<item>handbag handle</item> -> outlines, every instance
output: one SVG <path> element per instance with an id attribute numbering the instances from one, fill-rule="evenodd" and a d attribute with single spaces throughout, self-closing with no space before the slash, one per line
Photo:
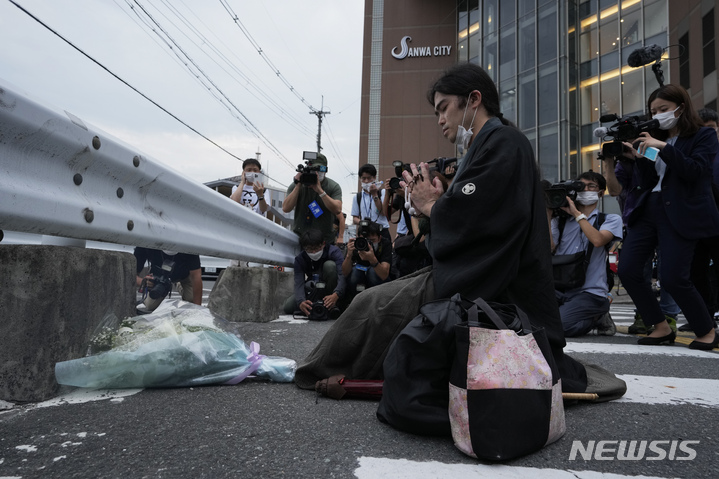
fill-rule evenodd
<path id="1" fill-rule="evenodd" d="M 509 329 L 508 325 L 503 321 L 501 319 L 489 304 L 482 298 L 479 297 L 472 301 L 473 304 L 467 312 L 469 321 L 478 322 L 478 308 L 482 310 L 492 322 L 497 329 Z M 522 330 L 527 333 L 531 331 L 531 324 L 525 312 L 519 308 L 515 307 L 517 314 L 522 326 Z"/>

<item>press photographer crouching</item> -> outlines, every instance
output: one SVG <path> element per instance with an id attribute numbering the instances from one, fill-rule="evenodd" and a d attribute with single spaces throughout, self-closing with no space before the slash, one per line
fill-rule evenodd
<path id="1" fill-rule="evenodd" d="M 577 180 L 554 185 L 546 190 L 547 212 L 549 222 L 556 295 L 565 336 L 574 337 L 583 335 L 596 328 L 599 335 L 613 335 L 617 331 L 609 313 L 609 306 L 607 276 L 607 247 L 613 240 L 622 238 L 622 221 L 620 215 L 599 213 L 598 202 L 606 188 L 606 180 L 598 173 L 590 171 L 581 174 Z M 561 197 L 562 189 L 565 194 Z"/>
<path id="2" fill-rule="evenodd" d="M 179 253 L 172 251 L 135 247 L 134 252 L 137 263 L 137 271 L 136 283 L 143 293 L 143 302 L 148 312 L 154 311 L 171 291 L 174 283 L 177 285 L 177 289 L 183 300 L 201 305 L 203 287 L 202 283 L 200 259 L 198 255 Z M 143 278 L 139 276 L 147 262 L 151 263 L 149 273 Z"/>
<path id="3" fill-rule="evenodd" d="M 285 314 L 292 314 L 299 310 L 311 320 L 317 320 L 336 319 L 340 313 L 338 303 L 345 290 L 345 279 L 342 273 L 343 253 L 337 246 L 327 244 L 324 240 L 322 232 L 317 229 L 311 229 L 304 232 L 300 237 L 300 245 L 303 251 L 294 258 L 294 294 L 285 301 L 284 308 Z"/>
<path id="4" fill-rule="evenodd" d="M 348 282 L 348 304 L 357 293 L 388 281 L 390 272 L 392 257 L 392 249 L 390 241 L 381 236 L 381 227 L 376 223 L 365 220 L 361 220 L 357 228 L 357 236 L 349 240 L 347 248 L 347 254 L 342 265 L 342 271 Z"/>

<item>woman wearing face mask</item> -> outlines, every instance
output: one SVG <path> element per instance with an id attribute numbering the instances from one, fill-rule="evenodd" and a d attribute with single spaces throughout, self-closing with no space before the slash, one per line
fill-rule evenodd
<path id="1" fill-rule="evenodd" d="M 633 150 L 639 175 L 632 178 L 617 177 L 624 189 L 641 192 L 636 205 L 627 218 L 627 237 L 623 245 L 618 274 L 647 326 L 654 326 L 654 331 L 646 337 L 639 339 L 638 344 L 655 345 L 675 342 L 676 334 L 667 323 L 649 283 L 644 280 L 643 267 L 658 245 L 662 250 L 661 272 L 662 284 L 677 302 L 697 337 L 688 347 L 695 349 L 709 350 L 719 345 L 719 337 L 713 329 L 714 324 L 699 294 L 690 279 L 690 268 L 697 240 L 719 235 L 719 214 L 711 192 L 712 173 L 711 164 L 719 149 L 716 134 L 711 128 L 702 128 L 702 122 L 693 108 L 688 94 L 683 88 L 669 84 L 656 89 L 648 98 L 648 107 L 654 119 L 658 120 L 660 130 L 652 135 L 644 132 L 639 136 L 637 149 Z M 660 150 L 654 162 L 643 155 L 652 156 L 650 148 Z"/>
<path id="2" fill-rule="evenodd" d="M 567 206 L 560 208 L 569 215 L 555 216 L 552 209 L 547 210 L 550 228 L 550 238 L 553 255 L 573 255 L 583 251 L 590 257 L 586 269 L 584 283 L 577 287 L 555 292 L 559 305 L 560 317 L 566 337 L 575 337 L 583 335 L 596 328 L 598 335 L 614 335 L 616 328 L 609 314 L 610 303 L 606 269 L 607 253 L 605 246 L 615 239 L 622 239 L 622 218 L 615 214 L 603 214 L 599 212 L 598 202 L 606 188 L 606 181 L 601 174 L 592 171 L 588 171 L 581 174 L 578 179 L 584 184 L 584 190 L 577 193 L 575 202 L 567 196 Z"/>

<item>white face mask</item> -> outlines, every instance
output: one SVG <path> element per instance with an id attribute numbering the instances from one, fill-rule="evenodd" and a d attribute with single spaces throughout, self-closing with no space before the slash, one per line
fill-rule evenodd
<path id="1" fill-rule="evenodd" d="M 378 241 L 372 243 L 374 251 L 375 249 L 376 251 L 379 246 L 380 242 Z"/>
<path id="2" fill-rule="evenodd" d="M 321 259 L 323 253 L 323 249 L 320 249 L 320 250 L 314 253 L 306 253 L 312 261 L 317 261 L 320 259 Z"/>
<path id="3" fill-rule="evenodd" d="M 324 180 L 325 178 L 325 172 L 318 172 L 318 177 L 320 182 Z"/>
<path id="4" fill-rule="evenodd" d="M 462 124 L 458 125 L 457 134 L 455 140 L 455 144 L 462 154 L 467 148 L 473 133 L 471 125 L 472 125 L 477 113 L 477 109 L 475 109 L 474 114 L 471 121 L 469 130 L 466 130 L 464 126 L 463 126 L 466 115 L 467 109 L 469 102 L 469 96 L 468 98 L 463 116 Z"/>
<path id="5" fill-rule="evenodd" d="M 675 110 L 659 113 L 653 116 L 653 119 L 659 120 L 659 128 L 663 130 L 669 130 L 673 128 L 677 123 L 680 117 L 675 117 L 674 114 L 679 108 L 678 106 Z"/>
<path id="6" fill-rule="evenodd" d="M 362 183 L 362 190 L 366 192 L 369 192 L 371 187 L 374 183 L 375 182 L 371 182 L 367 183 Z"/>
<path id="7" fill-rule="evenodd" d="M 579 204 L 584 205 L 591 205 L 597 203 L 599 199 L 599 192 L 593 191 L 583 191 L 577 193 L 577 197 L 576 200 Z"/>
<path id="8" fill-rule="evenodd" d="M 172 256 L 176 255 L 178 253 L 177 251 L 167 250 L 162 250 L 165 255 Z"/>

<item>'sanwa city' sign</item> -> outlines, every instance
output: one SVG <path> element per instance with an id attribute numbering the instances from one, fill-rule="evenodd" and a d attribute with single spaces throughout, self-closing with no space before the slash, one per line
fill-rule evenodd
<path id="1" fill-rule="evenodd" d="M 404 36 L 401 40 L 401 51 L 397 52 L 397 47 L 393 48 L 391 53 L 393 57 L 399 60 L 410 57 L 421 57 L 444 56 L 449 56 L 452 47 L 448 45 L 438 46 L 409 47 L 408 43 L 412 41 L 411 36 Z"/>

